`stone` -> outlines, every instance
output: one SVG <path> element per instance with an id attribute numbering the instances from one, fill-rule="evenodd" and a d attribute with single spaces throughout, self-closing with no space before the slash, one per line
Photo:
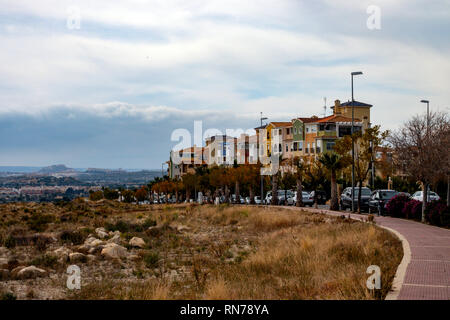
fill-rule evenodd
<path id="1" fill-rule="evenodd" d="M 105 246 L 101 245 L 99 246 L 91 247 L 88 252 L 89 254 L 94 255 L 100 253 L 104 247 Z"/>
<path id="2" fill-rule="evenodd" d="M 121 243 L 121 239 L 120 234 L 115 234 L 112 238 L 107 241 L 108 244 L 112 243 L 119 244 Z"/>
<path id="3" fill-rule="evenodd" d="M 177 231 L 179 232 L 190 231 L 191 229 L 190 227 L 182 225 L 180 225 L 177 227 Z"/>
<path id="4" fill-rule="evenodd" d="M 9 279 L 10 275 L 10 273 L 8 269 L 0 269 L 0 281 L 4 281 Z"/>
<path id="5" fill-rule="evenodd" d="M 106 258 L 115 259 L 126 257 L 127 253 L 127 249 L 126 248 L 115 243 L 108 243 L 102 250 L 100 254 Z"/>
<path id="6" fill-rule="evenodd" d="M 102 239 L 108 236 L 108 234 L 104 228 L 102 227 L 98 228 L 96 228 L 95 231 L 97 235 L 100 239 Z"/>
<path id="7" fill-rule="evenodd" d="M 79 246 L 78 246 L 76 251 L 82 254 L 87 254 L 92 247 L 90 245 L 84 244 Z"/>
<path id="8" fill-rule="evenodd" d="M 88 262 L 93 262 L 97 260 L 97 257 L 95 255 L 89 254 L 86 256 Z"/>
<path id="9" fill-rule="evenodd" d="M 47 273 L 45 270 L 38 268 L 34 266 L 28 266 L 30 267 L 25 267 L 21 269 L 21 270 L 17 272 L 16 278 L 21 279 L 33 279 L 39 277 L 45 276 Z"/>
<path id="10" fill-rule="evenodd" d="M 4 268 L 7 267 L 8 263 L 8 259 L 6 258 L 0 258 L 0 268 Z"/>
<path id="11" fill-rule="evenodd" d="M 69 254 L 69 260 L 71 263 L 75 263 L 79 262 L 83 263 L 87 261 L 87 259 L 86 255 L 82 253 L 76 252 L 77 253 L 73 253 Z"/>
<path id="12" fill-rule="evenodd" d="M 128 259 L 132 261 L 137 261 L 141 260 L 141 257 L 138 255 L 132 254 L 134 255 L 130 255 L 129 254 Z"/>
<path id="13" fill-rule="evenodd" d="M 129 244 L 130 245 L 134 247 L 144 248 L 145 246 L 145 242 L 142 238 L 136 237 L 132 237 L 134 238 L 130 239 Z"/>
<path id="14" fill-rule="evenodd" d="M 94 240 L 90 243 L 90 245 L 95 247 L 96 246 L 104 245 L 105 243 L 106 242 L 98 239 L 96 239 Z"/>

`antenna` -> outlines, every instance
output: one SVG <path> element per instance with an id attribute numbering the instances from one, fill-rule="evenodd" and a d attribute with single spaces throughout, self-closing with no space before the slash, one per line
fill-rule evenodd
<path id="1" fill-rule="evenodd" d="M 324 108 L 323 106 L 324 110 L 324 117 L 326 117 L 326 107 L 327 109 L 326 104 L 327 98 L 326 97 L 322 98 L 324 99 Z"/>

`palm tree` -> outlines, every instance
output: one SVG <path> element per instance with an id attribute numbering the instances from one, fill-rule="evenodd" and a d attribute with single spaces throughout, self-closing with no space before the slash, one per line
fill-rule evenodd
<path id="1" fill-rule="evenodd" d="M 297 195 L 296 206 L 298 207 L 302 207 L 304 206 L 302 194 L 303 190 L 302 191 L 303 175 L 305 167 L 305 166 L 301 158 L 299 157 L 295 157 L 293 161 L 294 164 L 296 168 L 296 189 Z"/>
<path id="2" fill-rule="evenodd" d="M 330 210 L 339 210 L 339 205 L 338 201 L 337 190 L 336 175 L 337 171 L 343 168 L 343 162 L 341 156 L 334 152 L 326 152 L 321 155 L 319 159 L 320 163 L 321 163 L 330 171 L 331 175 L 331 193 Z"/>

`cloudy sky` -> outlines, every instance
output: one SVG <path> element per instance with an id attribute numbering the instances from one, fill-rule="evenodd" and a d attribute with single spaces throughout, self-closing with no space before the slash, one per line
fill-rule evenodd
<path id="1" fill-rule="evenodd" d="M 351 98 L 350 71 L 363 71 L 365 75 L 355 78 L 355 99 L 372 104 L 372 122 L 386 129 L 395 129 L 408 117 L 426 110 L 420 99 L 429 99 L 433 110 L 450 110 L 450 0 L 313 0 L 218 0 L 153 1 L 67 0 L 0 0 L 0 165 L 46 165 L 63 163 L 71 167 L 144 168 L 159 168 L 177 141 L 170 141 L 173 129 L 184 128 L 192 131 L 194 120 L 203 120 L 203 129 L 252 128 L 258 125 L 261 110 L 271 120 L 288 120 L 297 116 L 323 115 L 324 96 L 329 107 L 336 98 L 345 101 Z M 381 9 L 381 29 L 369 29 L 366 22 L 371 15 L 367 10 L 371 4 Z"/>

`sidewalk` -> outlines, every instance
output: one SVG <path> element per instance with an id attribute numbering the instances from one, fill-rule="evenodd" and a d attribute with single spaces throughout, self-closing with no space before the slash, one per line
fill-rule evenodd
<path id="1" fill-rule="evenodd" d="M 412 299 L 416 300 L 420 299 L 427 300 L 450 300 L 450 230 L 424 224 L 409 220 L 387 217 L 375 217 L 376 224 L 391 230 L 397 234 L 403 242 L 404 256 L 402 261 L 398 268 L 393 285 L 393 290 L 385 299 L 390 299 L 407 300 Z M 348 216 L 349 212 L 337 212 L 320 209 L 306 208 L 286 207 L 293 209 L 299 209 L 327 214 L 337 216 L 343 215 Z M 364 220 L 367 219 L 367 215 L 351 214 L 352 219 Z"/>

